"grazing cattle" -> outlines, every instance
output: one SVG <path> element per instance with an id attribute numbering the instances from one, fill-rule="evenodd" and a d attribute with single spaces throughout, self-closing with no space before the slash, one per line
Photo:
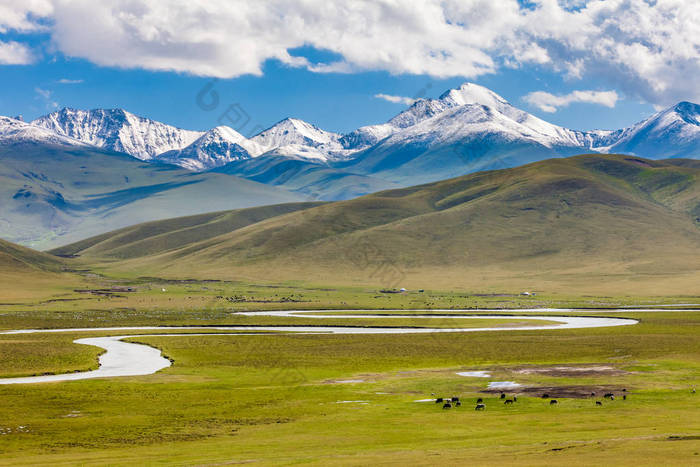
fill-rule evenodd
<path id="1" fill-rule="evenodd" d="M 610 398 L 614 397 L 614 394 L 612 393 L 607 393 L 603 396 L 606 398 Z"/>
<path id="2" fill-rule="evenodd" d="M 517 398 L 515 395 L 513 398 L 514 403 L 516 400 L 517 402 Z"/>
<path id="3" fill-rule="evenodd" d="M 456 401 L 455 404 L 456 407 L 461 407 L 461 403 L 460 401 Z"/>
<path id="4" fill-rule="evenodd" d="M 505 405 L 512 404 L 513 404 L 514 401 L 511 399 L 506 399 L 504 402 Z"/>
<path id="5" fill-rule="evenodd" d="M 478 404 L 483 403 L 483 399 L 482 398 L 478 398 L 476 402 Z"/>
<path id="6" fill-rule="evenodd" d="M 500 399 L 504 399 L 506 398 L 506 394 L 505 393 L 501 393 L 500 398 Z"/>
<path id="7" fill-rule="evenodd" d="M 550 399 L 550 405 L 554 405 L 559 403 L 558 402 L 556 399 L 552 399 L 551 401 Z"/>
<path id="8" fill-rule="evenodd" d="M 549 394 L 545 393 L 541 396 L 544 399 L 549 398 Z"/>
<path id="9" fill-rule="evenodd" d="M 627 391 L 625 387 L 624 389 L 623 387 L 622 392 L 626 392 Z"/>
<path id="10" fill-rule="evenodd" d="M 611 400 L 615 400 L 615 399 L 614 395 L 611 395 L 609 399 Z"/>
<path id="11" fill-rule="evenodd" d="M 450 409 L 452 406 L 450 402 L 446 402 L 446 404 L 445 402 L 442 408 L 445 409 Z"/>
<path id="12" fill-rule="evenodd" d="M 475 408 L 475 410 L 485 410 L 485 405 L 483 404 L 477 404 Z"/>
<path id="13" fill-rule="evenodd" d="M 451 399 L 452 402 L 456 402 L 460 400 L 459 397 L 453 396 Z"/>
<path id="14" fill-rule="evenodd" d="M 437 398 L 435 401 L 435 403 L 443 403 L 443 398 Z"/>
<path id="15" fill-rule="evenodd" d="M 626 400 L 627 399 L 627 395 L 623 395 L 623 400 Z"/>
<path id="16" fill-rule="evenodd" d="M 595 397 L 596 393 L 594 392 L 593 391 L 590 395 L 591 397 Z"/>
<path id="17" fill-rule="evenodd" d="M 602 402 L 600 401 L 596 401 L 596 406 L 602 406 Z"/>

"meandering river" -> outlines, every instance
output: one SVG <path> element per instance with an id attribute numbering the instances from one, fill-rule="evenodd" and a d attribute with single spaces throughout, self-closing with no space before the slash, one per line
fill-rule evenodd
<path id="1" fill-rule="evenodd" d="M 1 334 L 68 333 L 139 332 L 153 330 L 168 331 L 168 334 L 131 334 L 125 335 L 81 338 L 73 341 L 78 344 L 95 346 L 106 350 L 99 358 L 99 369 L 91 371 L 74 373 L 11 378 L 0 378 L 0 384 L 22 384 L 70 381 L 98 378 L 150 375 L 170 366 L 172 362 L 162 356 L 161 351 L 147 345 L 125 342 L 127 338 L 154 336 L 178 337 L 197 335 L 239 335 L 254 331 L 302 334 L 400 334 L 492 332 L 575 329 L 631 325 L 638 324 L 637 320 L 624 318 L 532 315 L 495 315 L 491 314 L 459 315 L 454 313 L 474 311 L 470 310 L 431 310 L 432 315 L 401 314 L 407 310 L 387 310 L 382 313 L 398 313 L 393 315 L 381 314 L 375 310 L 353 310 L 354 314 L 331 314 L 326 310 L 295 310 L 291 311 L 271 311 L 238 313 L 249 316 L 265 316 L 328 319 L 362 319 L 379 318 L 383 319 L 404 318 L 432 320 L 441 319 L 488 319 L 533 321 L 532 325 L 514 327 L 446 328 L 414 327 L 362 327 L 340 326 L 248 326 L 234 325 L 230 326 L 170 327 L 143 326 L 139 327 L 121 327 L 13 330 L 0 332 Z M 513 312 L 534 311 L 547 311 L 576 312 L 583 310 L 513 310 Z M 536 324 L 538 320 L 553 321 L 557 324 Z M 197 330 L 202 331 L 206 330 L 208 334 L 191 334 Z M 635 310 L 605 310 L 611 312 Z"/>

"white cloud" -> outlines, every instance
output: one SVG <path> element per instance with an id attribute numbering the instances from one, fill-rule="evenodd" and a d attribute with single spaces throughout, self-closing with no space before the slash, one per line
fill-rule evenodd
<path id="1" fill-rule="evenodd" d="M 29 48 L 23 44 L 14 41 L 4 42 L 0 41 L 0 65 L 26 65 L 34 62 L 34 56 Z"/>
<path id="2" fill-rule="evenodd" d="M 524 101 L 536 107 L 545 112 L 554 113 L 561 107 L 565 107 L 573 103 L 589 103 L 602 105 L 610 108 L 614 108 L 619 97 L 615 91 L 594 91 L 586 90 L 582 91 L 578 90 L 565 95 L 556 95 L 542 91 L 532 92 L 523 97 Z"/>
<path id="3" fill-rule="evenodd" d="M 628 94 L 656 104 L 668 104 L 681 99 L 700 100 L 700 90 L 692 77 L 700 75 L 700 0 L 532 0 L 526 9 L 516 0 L 414 0 L 408 3 L 397 0 L 347 0 L 343 2 L 316 0 L 2 0 L 12 8 L 0 8 L 0 30 L 48 27 L 55 50 L 105 66 L 166 70 L 226 78 L 248 74 L 261 75 L 264 61 L 272 59 L 294 67 L 305 67 L 314 72 L 354 72 L 379 69 L 396 74 L 425 74 L 437 77 L 473 78 L 498 71 L 501 66 L 521 67 L 535 64 L 560 73 L 570 80 L 594 78 Z M 291 56 L 289 50 L 305 45 L 331 51 L 341 57 L 332 63 L 311 63 L 303 58 Z"/>
<path id="4" fill-rule="evenodd" d="M 81 84 L 85 81 L 81 79 L 73 79 L 64 78 L 57 80 L 58 85 L 59 84 Z"/>
<path id="5" fill-rule="evenodd" d="M 416 99 L 408 97 L 391 95 L 380 93 L 374 95 L 374 97 L 385 100 L 392 103 L 410 105 L 414 103 Z"/>
<path id="6" fill-rule="evenodd" d="M 51 0 L 2 0 L 0 3 L 0 33 L 4 33 L 10 30 L 22 32 L 36 31 L 45 28 L 37 19 L 48 17 L 52 13 L 53 7 Z"/>

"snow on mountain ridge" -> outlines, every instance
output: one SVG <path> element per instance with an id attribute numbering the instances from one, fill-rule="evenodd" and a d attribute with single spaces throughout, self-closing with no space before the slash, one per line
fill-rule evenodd
<path id="1" fill-rule="evenodd" d="M 258 144 L 248 139 L 230 127 L 224 126 L 218 126 L 206 132 L 191 144 L 184 148 L 165 152 L 155 158 L 159 161 L 176 165 L 194 171 L 203 171 L 222 166 L 234 161 L 249 159 L 261 153 L 262 149 Z"/>
<path id="2" fill-rule="evenodd" d="M 672 158 L 681 155 L 700 156 L 700 105 L 682 102 L 628 128 L 618 130 L 577 131 L 552 124 L 514 106 L 501 96 L 485 87 L 470 82 L 446 91 L 436 99 L 420 99 L 385 123 L 365 126 L 343 135 L 323 130 L 311 124 L 295 118 L 286 118 L 248 140 L 230 127 L 217 127 L 206 132 L 184 130 L 137 116 L 121 109 L 83 111 L 66 108 L 35 120 L 32 129 L 25 129 L 26 134 L 38 131 L 38 126 L 54 132 L 36 136 L 40 138 L 74 138 L 88 144 L 119 152 L 125 152 L 139 159 L 171 163 L 196 171 L 204 171 L 235 161 L 263 155 L 275 155 L 327 164 L 362 157 L 362 153 L 380 146 L 387 151 L 419 143 L 427 149 L 482 138 L 507 141 L 515 140 L 568 154 L 573 151 L 624 152 L 654 157 L 660 153 Z"/>
<path id="3" fill-rule="evenodd" d="M 180 129 L 160 122 L 137 116 L 122 109 L 96 109 L 87 111 L 65 108 L 34 120 L 32 124 L 51 130 L 58 134 L 76 139 L 91 145 L 118 152 L 123 152 L 142 160 L 149 160 L 164 152 L 183 148 L 201 136 L 201 132 Z"/>
<path id="4" fill-rule="evenodd" d="M 680 102 L 674 106 L 667 108 L 632 126 L 614 133 L 614 137 L 608 141 L 609 145 L 599 148 L 606 152 L 619 152 L 635 154 L 643 156 L 652 151 L 662 157 L 689 157 L 700 158 L 700 105 L 688 102 Z"/>
<path id="5" fill-rule="evenodd" d="M 16 143 L 21 142 L 42 142 L 52 144 L 56 144 L 76 146 L 86 146 L 86 144 L 78 140 L 57 134 L 50 130 L 23 121 L 18 119 L 0 116 L 0 144 Z"/>
<path id="6" fill-rule="evenodd" d="M 288 145 L 299 144 L 314 147 L 333 145 L 341 146 L 337 143 L 341 135 L 323 130 L 311 124 L 301 120 L 293 118 L 287 118 L 266 129 L 250 139 L 257 143 L 265 150 L 267 150 Z"/>

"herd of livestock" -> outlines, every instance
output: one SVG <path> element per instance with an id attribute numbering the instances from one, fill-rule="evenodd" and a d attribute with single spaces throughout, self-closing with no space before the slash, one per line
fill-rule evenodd
<path id="1" fill-rule="evenodd" d="M 450 409 L 453 407 L 461 407 L 462 404 L 459 397 L 453 396 L 448 398 L 440 397 L 435 399 L 435 404 L 443 404 L 442 409 Z M 517 402 L 517 396 L 510 397 L 509 399 L 505 393 L 501 393 L 500 398 L 506 406 L 511 405 Z M 475 410 L 485 410 L 486 408 L 483 398 L 479 397 L 476 401 Z M 542 399 L 550 399 L 548 404 L 553 405 L 558 404 L 558 400 L 550 397 L 549 393 L 543 393 L 541 396 Z M 604 393 L 603 398 L 611 401 L 615 400 L 615 393 Z M 604 404 L 599 400 L 595 401 L 596 406 L 601 406 Z M 622 399 L 627 400 L 627 394 L 622 394 Z M 596 397 L 596 393 L 592 392 L 589 396 Z M 625 388 L 621 390 L 624 393 L 628 392 Z"/>

